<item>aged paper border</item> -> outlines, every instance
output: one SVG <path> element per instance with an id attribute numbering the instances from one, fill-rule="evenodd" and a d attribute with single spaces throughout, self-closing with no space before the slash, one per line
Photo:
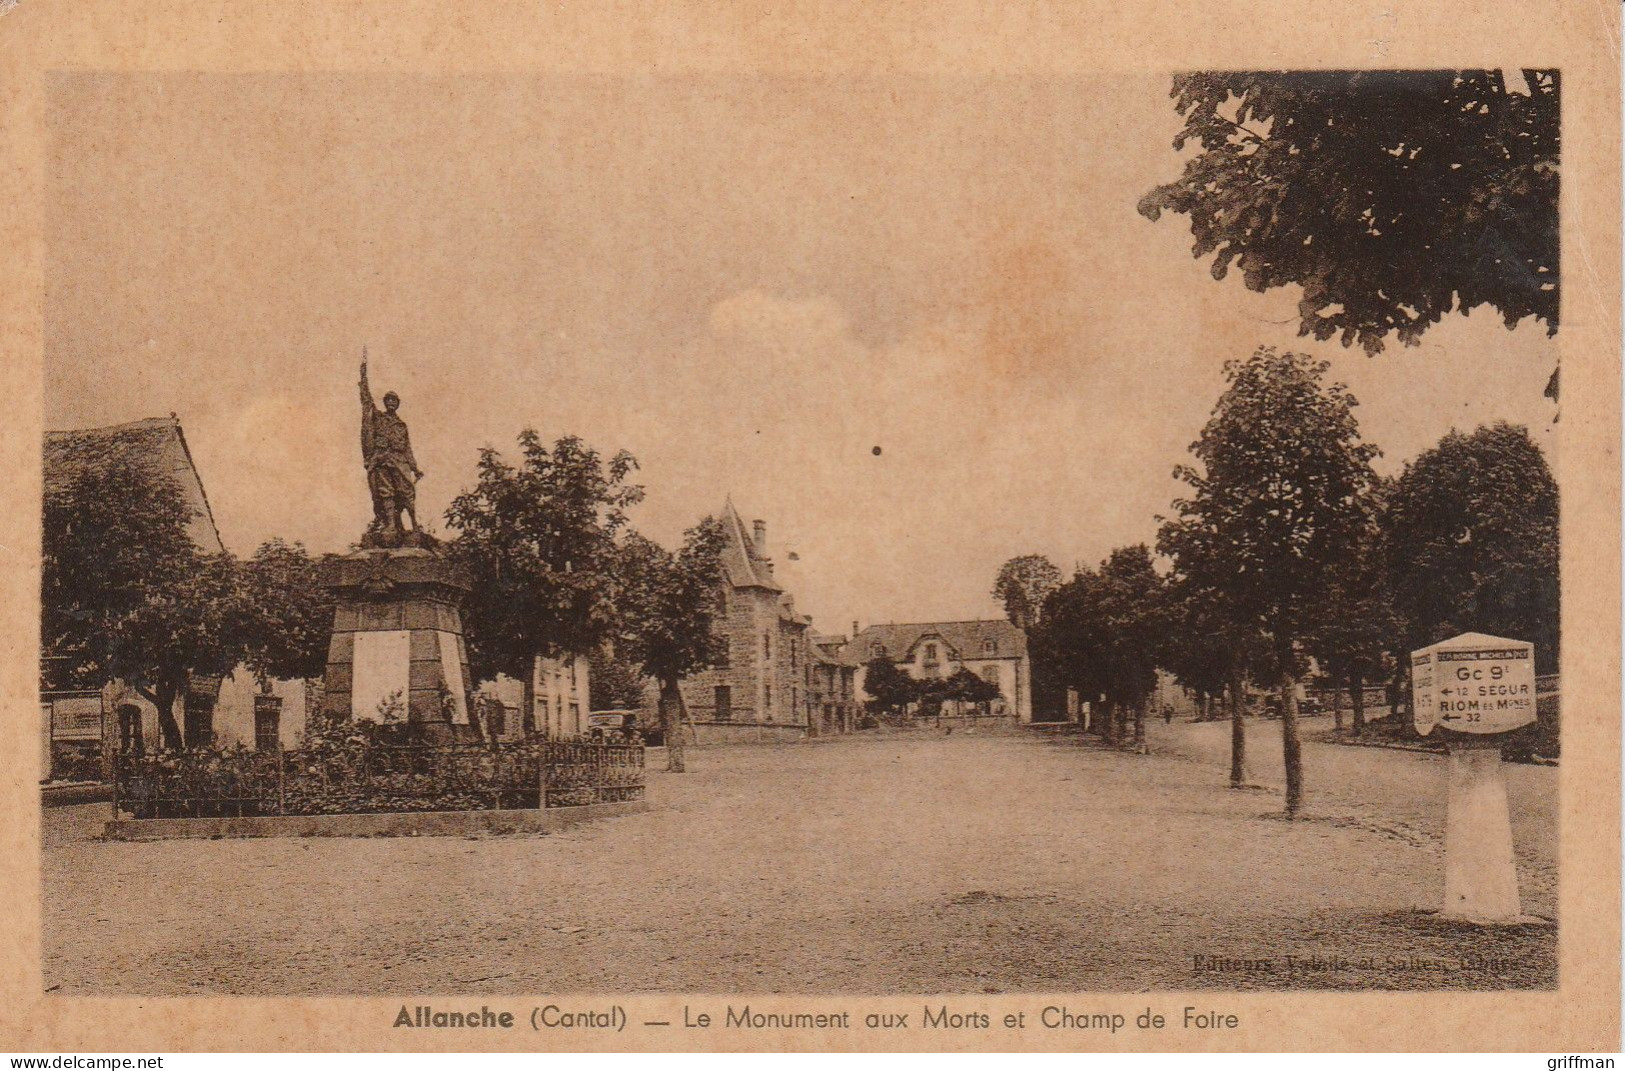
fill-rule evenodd
<path id="1" fill-rule="evenodd" d="M 0 921 L 0 1049 L 49 1052 L 202 1050 L 575 1049 L 1072 1049 L 1093 1044 L 1120 1050 L 1618 1050 L 1620 1046 L 1619 166 L 1619 5 L 1605 0 L 1461 0 L 1432 4 L 1272 2 L 1121 4 L 1092 3 L 828 2 L 774 15 L 769 5 L 723 2 L 583 5 L 396 2 L 307 2 L 231 6 L 216 2 L 23 0 L 0 18 L 0 160 L 4 165 L 0 244 L 10 268 L 0 294 L 0 380 L 10 411 L 0 426 L 5 508 L 0 513 L 1 678 L 8 731 L 0 737 L 0 835 L 7 911 Z M 1235 1012 L 1243 1024 L 1233 1031 L 1020 1032 L 781 1032 L 647 1030 L 631 1025 L 624 1033 L 391 1030 L 400 999 L 72 998 L 43 995 L 40 968 L 36 686 L 45 75 L 49 70 L 502 72 L 1030 72 L 1108 74 L 1114 69 L 1558 65 L 1564 72 L 1563 239 L 1567 280 L 1562 330 L 1563 398 L 1558 459 L 1564 496 L 1565 753 L 1561 773 L 1562 808 L 1560 982 L 1558 992 L 1102 994 L 1087 1003 L 1132 1014 L 1146 1005 L 1175 1018 L 1186 1004 Z M 919 998 L 751 998 L 757 1010 L 914 1010 Z M 630 997 L 637 1018 L 679 1018 L 684 997 Z M 976 998 L 993 1015 L 1044 1007 L 1044 994 Z M 533 1000 L 500 1000 L 527 1017 Z"/>

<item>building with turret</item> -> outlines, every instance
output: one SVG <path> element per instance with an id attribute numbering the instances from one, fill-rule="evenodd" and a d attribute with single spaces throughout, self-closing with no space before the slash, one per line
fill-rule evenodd
<path id="1" fill-rule="evenodd" d="M 797 612 L 792 598 L 775 577 L 764 520 L 754 520 L 748 528 L 730 499 L 720 515 L 728 537 L 722 556 L 725 576 L 718 630 L 725 644 L 721 664 L 686 678 L 680 687 L 699 743 L 724 743 L 798 738 L 817 728 L 810 714 L 821 698 L 815 699 L 818 654 L 811 642 L 811 619 Z"/>

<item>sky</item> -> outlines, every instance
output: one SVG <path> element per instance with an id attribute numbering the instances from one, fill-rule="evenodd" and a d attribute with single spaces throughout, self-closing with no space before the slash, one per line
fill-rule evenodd
<path id="1" fill-rule="evenodd" d="M 357 364 L 367 346 L 374 394 L 398 391 L 420 466 L 419 513 L 444 536 L 444 507 L 473 480 L 478 448 L 511 449 L 522 427 L 636 455 L 647 497 L 634 514 L 639 529 L 667 544 L 730 497 L 746 520 L 765 519 L 780 578 L 823 633 L 863 624 L 998 616 L 989 592 L 1000 563 L 1020 553 L 1045 553 L 1067 572 L 1125 544 L 1150 540 L 1180 485 L 1171 478 L 1223 387 L 1222 365 L 1264 343 L 1317 354 L 1354 393 L 1363 435 L 1385 451 L 1378 470 L 1393 472 L 1448 431 L 1502 418 L 1527 425 L 1555 463 L 1556 407 L 1541 395 L 1558 348 L 1532 320 L 1509 332 L 1491 309 L 1449 318 L 1410 349 L 1392 343 L 1381 356 L 1296 337 L 1296 293 L 1254 294 L 1192 258 L 1186 219 L 1139 217 L 1138 198 L 1180 171 L 1167 77 L 592 77 L 66 73 L 51 76 L 45 427 L 88 427 L 177 413 L 227 546 L 242 554 L 275 535 L 327 552 L 356 541 L 371 515 L 359 453 Z"/>

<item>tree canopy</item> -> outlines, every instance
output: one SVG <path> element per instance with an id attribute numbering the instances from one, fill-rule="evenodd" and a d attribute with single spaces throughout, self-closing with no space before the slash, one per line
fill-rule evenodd
<path id="1" fill-rule="evenodd" d="M 868 704 L 872 712 L 881 712 L 896 715 L 921 698 L 920 683 L 899 668 L 887 657 L 879 656 L 865 664 L 862 689 L 869 697 Z"/>
<path id="2" fill-rule="evenodd" d="M 992 590 L 992 596 L 1003 604 L 1007 617 L 1016 627 L 1029 631 L 1038 622 L 1045 599 L 1062 583 L 1062 575 L 1059 569 L 1042 555 L 1028 554 L 1010 559 L 1001 567 Z"/>
<path id="3" fill-rule="evenodd" d="M 659 684 L 659 714 L 670 772 L 685 771 L 681 720 L 686 713 L 680 683 L 683 678 L 722 661 L 727 654 L 726 641 L 718 629 L 725 575 L 721 557 L 727 538 L 724 523 L 710 516 L 685 533 L 683 546 L 674 554 L 638 533 L 628 534 L 616 563 L 621 587 L 615 646 L 617 653 Z"/>
<path id="4" fill-rule="evenodd" d="M 119 678 L 156 706 L 165 748 L 198 743 L 184 740 L 173 710 L 193 674 L 223 675 L 232 671 L 245 653 L 243 625 L 248 609 L 241 597 L 234 561 L 226 554 L 205 554 L 191 539 L 187 527 L 194 514 L 176 481 L 156 467 L 103 444 L 86 444 L 74 467 L 45 488 L 43 524 L 42 640 L 51 662 L 61 667 L 53 683 L 97 687 Z"/>
<path id="5" fill-rule="evenodd" d="M 1288 815 L 1296 815 L 1302 803 L 1302 777 L 1296 725 L 1298 646 L 1338 609 L 1327 601 L 1337 569 L 1358 555 L 1371 527 L 1375 447 L 1362 442 L 1353 412 L 1357 402 L 1342 384 L 1323 382 L 1329 366 L 1308 356 L 1261 347 L 1247 360 L 1226 363 L 1227 388 L 1191 451 L 1202 468 L 1182 464 L 1174 474 L 1191 488 L 1190 496 L 1174 502 L 1176 516 L 1162 524 L 1158 544 L 1172 559 L 1183 591 L 1212 593 L 1211 603 L 1237 633 L 1267 632 L 1280 691 Z"/>
<path id="6" fill-rule="evenodd" d="M 239 579 L 246 612 L 243 621 L 246 666 L 260 679 L 316 678 L 324 674 L 334 616 L 334 595 L 319 581 L 318 562 L 309 555 L 302 544 L 273 539 L 261 545 L 251 557 L 240 563 Z"/>
<path id="7" fill-rule="evenodd" d="M 1559 226 L 1560 77 L 1556 70 L 1525 70 L 1511 75 L 1497 70 L 1435 71 L 1201 72 L 1176 76 L 1171 94 L 1185 123 L 1173 146 L 1198 145 L 1179 179 L 1148 192 L 1138 209 L 1154 221 L 1166 210 L 1190 217 L 1196 259 L 1212 256 L 1212 276 L 1222 280 L 1233 264 L 1255 292 L 1292 284 L 1302 288 L 1299 334 L 1379 351 L 1390 333 L 1409 346 L 1447 313 L 1491 305 L 1509 328 L 1532 316 L 1556 332 L 1559 312 Z"/>
<path id="8" fill-rule="evenodd" d="M 1385 562 L 1394 602 L 1406 624 L 1406 644 L 1412 648 L 1464 631 L 1480 631 L 1533 642 L 1542 671 L 1554 671 L 1559 653 L 1559 492 L 1542 452 L 1523 427 L 1497 422 L 1465 434 L 1455 430 L 1407 465 L 1387 498 Z"/>
<path id="9" fill-rule="evenodd" d="M 1323 382 L 1330 365 L 1306 356 L 1261 346 L 1249 360 L 1226 363 L 1227 388 L 1191 451 L 1201 466 L 1179 465 L 1174 474 L 1191 488 L 1191 495 L 1174 502 L 1175 517 L 1163 523 L 1158 546 L 1173 559 L 1177 573 L 1192 587 L 1216 593 L 1234 625 L 1260 627 L 1275 634 L 1277 643 L 1294 639 L 1324 608 L 1324 587 L 1333 568 L 1358 550 L 1371 519 L 1370 492 L 1376 479 L 1370 463 L 1379 450 L 1362 441 L 1353 412 L 1357 402 L 1344 385 Z"/>
<path id="10" fill-rule="evenodd" d="M 685 533 L 683 546 L 674 554 L 638 533 L 630 533 L 624 542 L 619 562 L 622 591 L 615 646 L 618 656 L 664 685 L 718 663 L 726 654 L 718 627 L 724 576 L 721 555 L 726 543 L 726 529 L 719 519 L 708 517 Z"/>
<path id="11" fill-rule="evenodd" d="M 607 461 L 577 436 L 562 437 L 549 449 L 532 429 L 519 435 L 519 463 L 510 465 L 494 448 L 481 449 L 476 487 L 459 494 L 447 511 L 447 524 L 459 533 L 447 550 L 470 571 L 474 590 L 463 611 L 471 671 L 477 680 L 491 680 L 498 672 L 528 682 L 534 657 L 589 653 L 613 634 L 617 621 L 615 605 L 619 534 L 628 526 L 627 509 L 642 499 L 643 489 L 627 481 L 637 462 L 623 451 Z"/>

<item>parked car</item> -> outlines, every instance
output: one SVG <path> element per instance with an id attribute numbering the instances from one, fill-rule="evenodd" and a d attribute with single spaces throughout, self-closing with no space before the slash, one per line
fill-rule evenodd
<path id="1" fill-rule="evenodd" d="M 587 732 L 589 739 L 595 742 L 642 742 L 642 737 L 638 723 L 638 714 L 634 711 L 617 710 L 593 712 L 588 715 Z"/>

